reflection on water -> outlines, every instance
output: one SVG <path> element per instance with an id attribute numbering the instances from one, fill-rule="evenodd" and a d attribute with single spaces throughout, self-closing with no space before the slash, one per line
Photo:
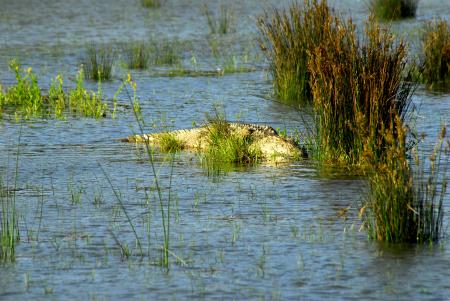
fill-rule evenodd
<path id="1" fill-rule="evenodd" d="M 435 246 L 385 246 L 368 240 L 356 215 L 367 185 L 364 178 L 339 169 L 320 166 L 309 160 L 273 166 L 265 164 L 228 169 L 217 177 L 209 177 L 196 154 L 182 153 L 175 156 L 172 171 L 168 156 L 155 152 L 154 161 L 164 206 L 171 199 L 170 247 L 172 252 L 169 272 L 159 266 L 163 236 L 159 198 L 154 176 L 146 154 L 132 145 L 115 141 L 138 131 L 127 97 L 120 95 L 121 109 L 116 119 L 93 120 L 70 117 L 66 120 L 29 120 L 22 127 L 16 198 L 20 219 L 21 238 L 15 263 L 1 266 L 0 300 L 45 299 L 294 299 L 320 300 L 327 299 L 444 300 L 450 295 L 448 238 Z M 39 76 L 39 82 L 44 88 L 57 73 L 63 73 L 70 83 L 88 42 L 115 43 L 162 37 L 179 39 L 193 46 L 184 54 L 184 64 L 190 64 L 193 56 L 204 68 L 212 68 L 214 60 L 208 46 L 208 29 L 201 13 L 203 1 L 169 1 L 159 10 L 142 9 L 139 1 L 47 1 L 5 0 L 0 3 L 0 82 L 8 86 L 15 81 L 7 67 L 9 59 L 18 55 L 25 66 L 32 66 Z M 305 130 L 304 122 L 308 117 L 302 108 L 296 109 L 276 103 L 271 98 L 271 84 L 262 68 L 267 63 L 260 59 L 252 63 L 256 68 L 255 72 L 233 74 L 220 77 L 158 77 L 153 70 L 133 71 L 147 131 L 155 132 L 161 127 L 188 128 L 205 121 L 205 114 L 218 104 L 223 105 L 229 119 L 268 124 L 291 133 Z M 236 32 L 226 37 L 217 37 L 240 55 L 247 53 L 242 44 L 255 45 L 255 16 L 268 7 L 288 5 L 290 1 L 266 1 L 230 1 L 236 15 Z M 450 121 L 449 93 L 431 93 L 420 86 L 413 101 L 421 107 L 416 116 L 418 130 L 428 133 L 428 149 L 435 139 L 441 123 Z M 0 124 L 0 169 L 11 184 L 15 175 L 15 161 L 20 124 L 4 119 Z M 450 3 L 432 0 L 420 1 L 416 19 L 393 23 L 394 30 L 410 32 L 423 21 L 438 16 L 449 17 Z M 366 1 L 332 1 L 334 6 L 361 23 L 367 15 Z M 126 71 L 118 62 L 113 81 L 102 84 L 105 97 L 111 100 Z M 140 256 L 131 222 L 146 254 Z M 110 179 L 116 195 L 102 172 L 102 167 Z M 208 3 L 213 11 L 220 3 Z"/>

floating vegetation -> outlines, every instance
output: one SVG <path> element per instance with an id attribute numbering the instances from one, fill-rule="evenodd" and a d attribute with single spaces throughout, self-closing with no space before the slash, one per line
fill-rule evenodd
<path id="1" fill-rule="evenodd" d="M 48 95 L 42 95 L 42 91 L 39 86 L 37 77 L 30 68 L 23 70 L 17 60 L 10 61 L 10 68 L 15 72 L 17 84 L 5 90 L 0 89 L 0 110 L 9 114 L 13 114 L 18 118 L 22 117 L 24 118 L 54 116 L 56 118 L 64 118 L 66 113 L 73 113 L 77 115 L 88 117 L 100 118 L 106 116 L 107 106 L 102 100 L 101 84 L 99 81 L 99 88 L 97 92 L 89 91 L 84 88 L 84 77 L 82 69 L 79 71 L 76 78 L 77 82 L 77 88 L 66 93 L 63 91 L 63 77 L 59 75 L 52 79 L 52 83 L 48 91 Z"/>
<path id="2" fill-rule="evenodd" d="M 390 143 L 386 152 L 386 159 L 381 163 L 374 165 L 369 175 L 369 196 L 360 212 L 368 228 L 370 237 L 377 240 L 397 243 L 402 242 L 430 242 L 437 241 L 442 235 L 444 213 L 443 208 L 443 201 L 446 193 L 447 183 L 446 174 L 449 162 L 450 148 L 449 140 L 445 140 L 446 128 L 443 127 L 438 143 L 429 159 L 429 164 L 425 165 L 424 158 L 420 159 L 416 148 L 412 150 L 413 160 L 408 159 L 406 155 L 405 130 L 398 126 L 396 127 L 397 134 L 393 134 L 393 127 L 386 132 L 386 137 Z"/>
<path id="3" fill-rule="evenodd" d="M 123 47 L 124 58 L 128 68 L 131 69 L 145 69 L 149 66 L 150 55 L 148 46 L 144 42 L 140 41 L 141 42 L 136 42 L 130 43 Z"/>
<path id="4" fill-rule="evenodd" d="M 263 16 L 259 17 L 257 22 L 261 35 L 259 39 L 259 43 L 262 50 L 269 62 L 269 72 L 272 77 L 276 97 L 283 101 L 296 103 L 310 101 L 311 97 L 309 82 L 310 80 L 310 73 L 308 69 L 309 56 L 308 52 L 312 52 L 322 41 L 327 30 L 326 26 L 330 26 L 331 13 L 326 1 L 304 0 L 304 7 L 299 3 L 293 3 L 288 10 L 279 10 L 275 9 L 271 15 L 267 11 Z"/>
<path id="5" fill-rule="evenodd" d="M 234 22 L 233 11 L 226 5 L 221 5 L 218 14 L 216 14 L 210 10 L 207 4 L 204 4 L 203 13 L 207 21 L 208 26 L 211 34 L 226 34 L 231 32 L 234 26 Z"/>
<path id="6" fill-rule="evenodd" d="M 398 19 L 415 17 L 417 7 L 419 0 L 370 0 L 369 4 L 371 12 L 379 19 L 388 20 L 394 20 Z"/>
<path id="7" fill-rule="evenodd" d="M 422 77 L 423 81 L 431 88 L 435 85 L 444 86 L 449 82 L 450 78 L 450 26 L 446 20 L 441 19 L 426 23 L 422 38 L 422 69 L 423 67 Z"/>
<path id="8" fill-rule="evenodd" d="M 346 164 L 370 164 L 374 162 L 383 161 L 384 153 L 389 143 L 385 136 L 385 130 L 396 125 L 395 120 L 397 116 L 403 121 L 407 118 L 411 108 L 411 96 L 416 83 L 405 80 L 405 76 L 408 72 L 406 64 L 407 54 L 406 46 L 404 41 L 396 41 L 390 31 L 382 29 L 371 18 L 367 23 L 363 41 L 358 41 L 355 28 L 351 21 L 342 21 L 337 17 L 330 18 L 323 26 L 325 30 L 325 37 L 322 42 L 311 54 L 311 59 L 308 64 L 311 75 L 311 86 L 314 103 L 314 109 L 317 116 L 317 156 L 320 160 L 338 162 Z"/>
<path id="9" fill-rule="evenodd" d="M 115 50 L 108 46 L 98 46 L 92 43 L 87 46 L 86 52 L 86 56 L 82 63 L 85 76 L 89 79 L 98 80 L 111 80 L 112 76 L 112 68 L 114 64 L 116 58 L 116 54 Z"/>

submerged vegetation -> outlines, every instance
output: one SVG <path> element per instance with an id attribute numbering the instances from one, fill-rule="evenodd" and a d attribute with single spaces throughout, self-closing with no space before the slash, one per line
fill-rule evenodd
<path id="1" fill-rule="evenodd" d="M 0 111 L 9 114 L 13 114 L 18 118 L 22 117 L 25 118 L 53 116 L 57 118 L 64 118 L 66 113 L 70 113 L 81 116 L 97 118 L 105 117 L 107 106 L 102 100 L 101 84 L 99 81 L 99 88 L 97 92 L 87 90 L 84 86 L 84 79 L 83 70 L 79 71 L 76 77 L 77 85 L 75 89 L 71 90 L 67 93 L 63 91 L 63 77 L 59 75 L 52 79 L 52 83 L 48 91 L 48 95 L 43 95 L 41 89 L 38 84 L 38 78 L 33 72 L 31 67 L 23 70 L 17 60 L 10 61 L 10 67 L 15 73 L 17 84 L 8 88 L 4 91 L 0 89 Z"/>
<path id="2" fill-rule="evenodd" d="M 308 69 L 308 65 L 310 57 L 308 53 L 313 51 L 324 40 L 327 27 L 330 23 L 331 13 L 326 1 L 315 1 L 305 0 L 303 8 L 299 3 L 293 3 L 288 10 L 274 10 L 272 16 L 267 12 L 258 19 L 258 25 L 261 35 L 259 42 L 260 46 L 269 62 L 269 72 L 273 79 L 273 83 L 275 94 L 280 100 L 292 103 L 302 103 L 310 101 L 310 73 Z"/>
<path id="3" fill-rule="evenodd" d="M 422 37 L 422 66 L 423 70 L 422 74 L 423 80 L 431 89 L 434 85 L 445 86 L 450 80 L 450 26 L 444 18 L 439 20 L 435 20 L 426 24 Z"/>
<path id="4" fill-rule="evenodd" d="M 398 19 L 415 17 L 417 7 L 419 0 L 369 0 L 370 9 L 375 16 L 380 19 L 387 20 L 394 20 Z"/>
<path id="5" fill-rule="evenodd" d="M 112 76 L 112 69 L 116 58 L 116 54 L 115 50 L 108 46 L 99 46 L 93 43 L 92 43 L 87 46 L 85 59 L 84 57 L 83 62 L 83 67 L 86 78 L 96 80 L 111 80 Z"/>

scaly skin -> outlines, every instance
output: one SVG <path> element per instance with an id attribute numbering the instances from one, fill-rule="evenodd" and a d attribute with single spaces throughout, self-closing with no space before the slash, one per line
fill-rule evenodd
<path id="1" fill-rule="evenodd" d="M 231 135 L 238 135 L 241 137 L 249 137 L 252 142 L 249 147 L 250 150 L 259 151 L 263 160 L 278 162 L 308 157 L 306 150 L 298 145 L 291 139 L 280 136 L 274 128 L 268 126 L 242 123 L 227 123 Z M 176 131 L 131 136 L 120 140 L 126 142 L 142 143 L 147 142 L 153 145 L 158 145 L 161 139 L 170 135 L 181 143 L 183 149 L 201 152 L 205 150 L 209 145 L 208 135 L 210 125 L 205 125 L 201 127 L 190 129 L 174 130 Z"/>

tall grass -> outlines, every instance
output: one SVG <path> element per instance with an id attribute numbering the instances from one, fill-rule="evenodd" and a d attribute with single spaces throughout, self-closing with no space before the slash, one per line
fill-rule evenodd
<path id="1" fill-rule="evenodd" d="M 443 220 L 444 213 L 443 208 L 443 203 L 446 192 L 447 184 L 446 175 L 449 161 L 450 149 L 449 141 L 445 140 L 446 128 L 443 126 L 439 141 L 429 159 L 429 164 L 425 164 L 424 158 L 420 159 L 417 150 L 413 150 L 413 160 L 408 159 L 405 147 L 405 130 L 398 126 L 396 130 L 397 134 L 393 135 L 393 126 L 386 134 L 390 142 L 386 154 L 386 159 L 381 163 L 374 165 L 369 177 L 370 188 L 368 197 L 361 213 L 365 218 L 369 231 L 370 237 L 377 240 L 391 242 L 429 242 L 436 241 L 442 236 Z"/>
<path id="2" fill-rule="evenodd" d="M 269 71 L 272 77 L 275 94 L 280 100 L 289 102 L 300 103 L 310 100 L 310 73 L 308 69 L 308 63 L 311 56 L 307 53 L 314 51 L 315 48 L 322 43 L 328 30 L 327 26 L 330 26 L 331 12 L 326 0 L 304 0 L 303 6 L 295 1 L 289 9 L 280 11 L 276 9 L 270 14 L 267 12 L 262 16 L 258 18 L 257 23 L 260 33 L 259 44 L 269 62 Z"/>
<path id="3" fill-rule="evenodd" d="M 99 46 L 94 43 L 92 43 L 87 46 L 86 52 L 86 56 L 83 61 L 83 67 L 86 78 L 96 80 L 111 80 L 112 76 L 112 68 L 114 64 L 116 58 L 116 54 L 115 50 L 110 47 L 106 46 Z"/>
<path id="4" fill-rule="evenodd" d="M 309 70 L 311 74 L 311 86 L 314 102 L 314 108 L 317 115 L 317 155 L 321 161 L 332 161 L 347 164 L 356 164 L 376 162 L 383 160 L 385 150 L 389 142 L 385 139 L 385 130 L 396 125 L 395 120 L 397 115 L 403 121 L 407 118 L 411 108 L 411 97 L 415 84 L 404 80 L 408 72 L 406 64 L 407 54 L 405 41 L 396 41 L 389 30 L 383 29 L 371 19 L 367 23 L 365 31 L 365 37 L 362 41 L 358 40 L 354 26 L 350 20 L 344 22 L 338 17 L 332 17 L 324 25 L 325 31 L 325 37 L 320 45 L 310 52 Z"/>
<path id="5" fill-rule="evenodd" d="M 450 81 L 450 26 L 447 21 L 443 19 L 439 19 L 426 23 L 424 31 L 422 35 L 422 64 L 423 70 L 422 74 L 423 80 L 431 89 L 436 84 L 445 86 Z"/>
<path id="6" fill-rule="evenodd" d="M 216 14 L 210 10 L 207 4 L 204 4 L 203 9 L 203 13 L 207 21 L 208 26 L 211 34 L 226 34 L 232 31 L 234 23 L 233 13 L 232 9 L 225 5 L 221 5 L 218 14 Z"/>
<path id="7" fill-rule="evenodd" d="M 370 0 L 369 4 L 371 12 L 379 19 L 388 20 L 393 20 L 405 18 L 415 17 L 417 7 L 419 0 Z"/>

